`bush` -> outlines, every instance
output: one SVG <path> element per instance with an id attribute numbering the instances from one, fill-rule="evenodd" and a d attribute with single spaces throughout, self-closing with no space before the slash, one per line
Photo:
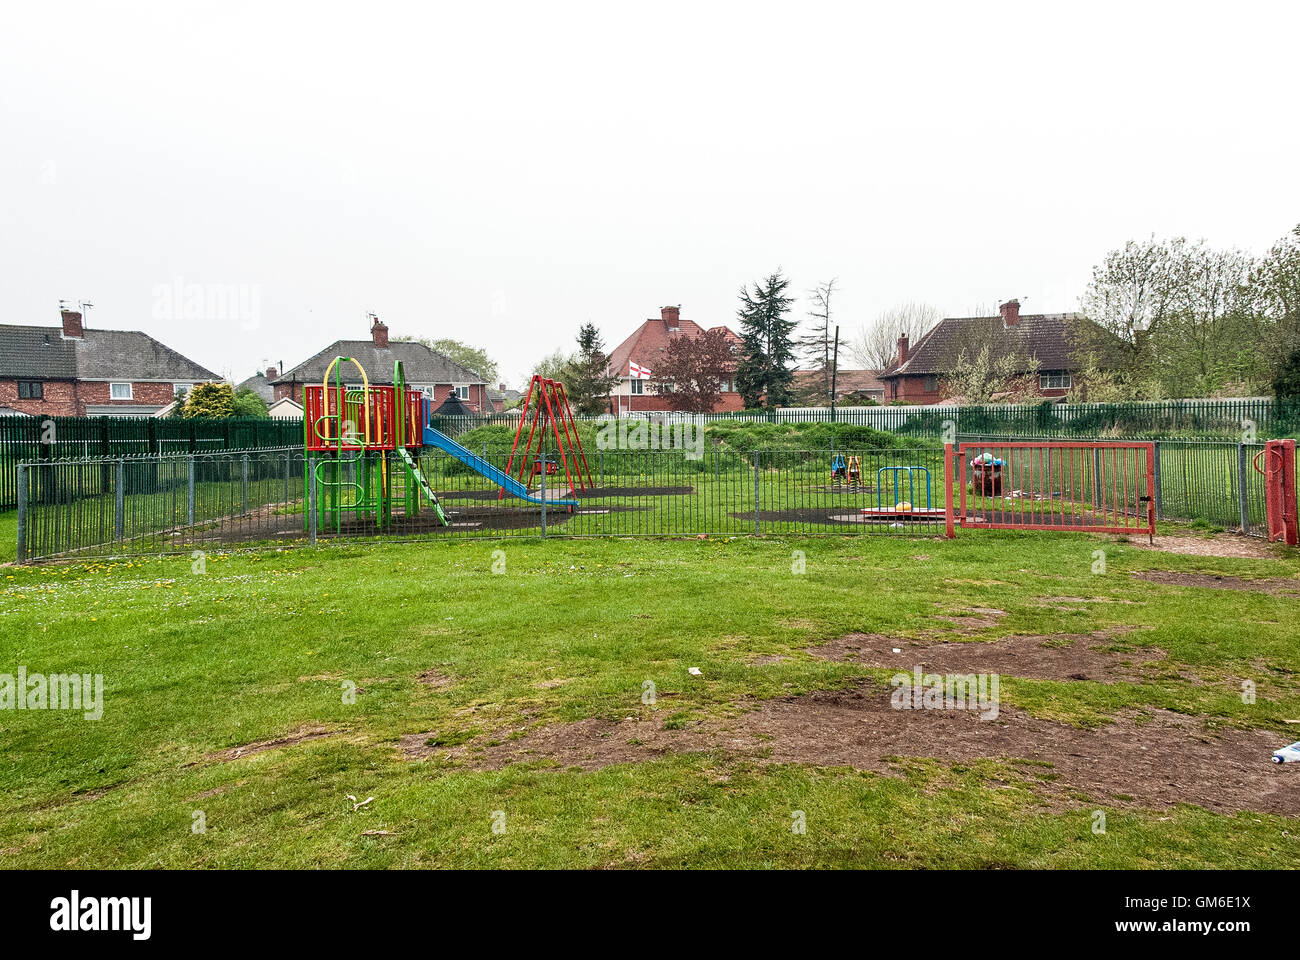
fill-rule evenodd
<path id="1" fill-rule="evenodd" d="M 824 451 L 832 447 L 843 450 L 898 449 L 914 449 L 925 445 L 922 441 L 862 425 L 822 422 L 809 423 L 783 423 L 713 424 L 707 428 L 706 437 L 718 447 L 742 454 L 747 454 L 756 450 L 796 451 L 801 450 Z"/>
<path id="2" fill-rule="evenodd" d="M 183 415 L 186 419 L 199 418 L 227 419 L 235 416 L 235 397 L 232 386 L 227 383 L 199 383 L 189 392 L 184 406 Z"/>

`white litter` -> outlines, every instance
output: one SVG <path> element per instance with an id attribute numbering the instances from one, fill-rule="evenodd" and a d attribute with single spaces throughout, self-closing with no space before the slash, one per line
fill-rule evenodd
<path id="1" fill-rule="evenodd" d="M 1274 752 L 1272 756 L 1272 760 L 1277 763 L 1300 762 L 1300 740 Z"/>
<path id="2" fill-rule="evenodd" d="M 701 670 L 697 667 L 688 667 L 688 673 L 692 675 L 698 676 L 702 675 Z"/>
<path id="3" fill-rule="evenodd" d="M 896 648 L 892 648 L 892 652 L 896 654 L 901 652 L 901 648 L 894 647 Z"/>

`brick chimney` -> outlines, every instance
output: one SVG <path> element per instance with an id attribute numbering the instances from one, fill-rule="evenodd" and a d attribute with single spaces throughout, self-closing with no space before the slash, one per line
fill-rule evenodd
<path id="1" fill-rule="evenodd" d="M 1020 320 L 1018 299 L 1012 299 L 1005 303 L 1000 305 L 999 309 L 1005 329 L 1017 326 Z"/>
<path id="2" fill-rule="evenodd" d="M 265 376 L 267 380 L 273 380 L 279 378 L 279 373 L 276 367 L 272 366 L 267 368 Z"/>
<path id="3" fill-rule="evenodd" d="M 671 329 L 679 327 L 679 323 L 680 305 L 676 306 L 665 306 L 661 308 L 661 317 L 665 326 Z"/>
<path id="4" fill-rule="evenodd" d="M 382 349 L 388 348 L 389 344 L 389 334 L 387 325 L 381 322 L 378 317 L 374 317 L 371 329 L 372 339 L 375 346 Z"/>
<path id="5" fill-rule="evenodd" d="M 63 337 L 69 339 L 84 339 L 84 334 L 82 312 L 62 309 L 61 313 L 62 321 Z"/>
<path id="6" fill-rule="evenodd" d="M 907 334 L 902 334 L 898 339 L 897 343 L 898 363 L 900 366 L 908 360 L 909 339 Z"/>

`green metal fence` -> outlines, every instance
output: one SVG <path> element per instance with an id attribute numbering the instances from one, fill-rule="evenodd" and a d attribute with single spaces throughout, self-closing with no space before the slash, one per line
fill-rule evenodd
<path id="1" fill-rule="evenodd" d="M 39 417 L 17 416 L 0 418 L 0 511 L 14 510 L 17 505 L 17 465 L 21 462 L 185 453 L 272 448 L 302 443 L 302 420 L 261 419 L 192 420 L 143 417 Z"/>
<path id="2" fill-rule="evenodd" d="M 905 495 L 919 506 L 944 503 L 944 449 L 936 446 L 924 449 L 860 450 L 861 482 L 837 483 L 830 480 L 830 451 L 705 451 L 696 459 L 678 450 L 613 450 L 588 452 L 591 484 L 576 492 L 577 508 L 498 497 L 499 487 L 439 449 L 422 450 L 418 463 L 447 515 L 445 526 L 428 507 L 413 515 L 395 515 L 391 525 L 380 528 L 372 513 L 342 511 L 339 526 L 321 523 L 315 507 L 316 486 L 303 483 L 313 464 L 301 448 L 110 459 L 99 458 L 24 464 L 20 473 L 22 496 L 18 512 L 18 561 L 204 551 L 334 540 L 442 539 L 528 537 L 747 535 L 769 533 L 904 536 L 938 536 L 945 530 L 942 511 L 908 520 L 864 513 L 864 508 L 894 505 L 901 493 L 881 480 L 897 467 L 919 474 Z M 484 449 L 482 455 L 501 470 L 509 463 L 510 447 Z M 562 473 L 534 478 L 537 485 L 562 483 Z"/>
<path id="3" fill-rule="evenodd" d="M 34 462 L 21 467 L 17 555 L 20 560 L 236 548 L 255 544 L 316 542 L 317 538 L 373 539 L 535 536 L 671 536 L 778 533 L 941 536 L 946 485 L 944 449 L 936 445 L 920 448 L 842 451 L 861 458 L 858 482 L 838 482 L 830 478 L 831 450 L 758 450 L 745 453 L 707 445 L 696 458 L 675 450 L 589 450 L 592 489 L 578 492 L 579 507 L 573 511 L 499 498 L 499 487 L 440 450 L 424 449 L 418 462 L 449 518 L 444 527 L 429 509 L 380 530 L 372 517 L 351 517 L 337 529 L 321 529 L 309 502 L 314 486 L 303 482 L 310 465 L 300 445 L 275 449 Z M 1158 519 L 1194 521 L 1260 536 L 1266 531 L 1263 479 L 1251 463 L 1263 444 L 1164 440 L 1156 442 L 1155 493 Z M 941 512 L 906 519 L 878 514 L 901 500 Z M 509 446 L 474 450 L 502 470 L 507 466 Z M 958 442 L 997 443 L 1005 438 L 963 437 Z M 1078 489 L 1090 485 L 1085 471 Z"/>

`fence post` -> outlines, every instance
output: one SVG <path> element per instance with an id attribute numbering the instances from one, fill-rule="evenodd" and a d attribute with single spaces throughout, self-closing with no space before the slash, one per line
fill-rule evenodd
<path id="1" fill-rule="evenodd" d="M 950 539 L 955 538 L 955 518 L 953 497 L 954 477 L 954 448 L 952 444 L 944 444 L 945 478 L 945 536 Z"/>
<path id="2" fill-rule="evenodd" d="M 24 464 L 18 464 L 16 481 L 17 517 L 17 536 L 16 561 L 20 564 L 25 563 L 27 558 L 26 535 L 28 520 L 28 466 Z"/>
<path id="3" fill-rule="evenodd" d="M 193 525 L 195 512 L 195 458 L 191 455 L 188 460 L 187 506 L 187 525 Z"/>
<path id="4" fill-rule="evenodd" d="M 1246 446 L 1244 443 L 1238 443 L 1238 486 L 1239 512 L 1242 534 L 1249 534 L 1248 498 L 1246 481 L 1247 481 L 1248 462 Z"/>
<path id="5" fill-rule="evenodd" d="M 1154 494 L 1157 521 L 1163 520 L 1163 511 L 1161 477 L 1160 458 L 1160 441 L 1156 439 L 1153 443 L 1153 450 Z"/>
<path id="6" fill-rule="evenodd" d="M 1101 498 L 1102 470 L 1102 456 L 1100 447 L 1094 447 L 1093 454 L 1093 481 L 1092 485 L 1093 489 L 1093 506 L 1095 510 Z"/>
<path id="7" fill-rule="evenodd" d="M 546 484 L 547 464 L 543 454 L 541 465 L 540 478 L 541 520 L 541 537 L 545 539 L 547 531 L 547 503 Z"/>
<path id="8" fill-rule="evenodd" d="M 310 543 L 314 546 L 317 542 L 317 535 L 318 521 L 317 508 L 318 494 L 315 469 L 316 463 L 316 458 L 312 457 L 305 461 L 305 474 L 307 489 L 308 530 Z"/>
<path id="9" fill-rule="evenodd" d="M 283 503 L 288 504 L 290 497 L 291 454 L 286 454 L 285 459 L 284 490 Z"/>
<path id="10" fill-rule="evenodd" d="M 115 509 L 114 536 L 116 541 L 121 542 L 124 536 L 124 499 L 125 477 L 125 458 L 119 458 L 117 465 L 115 491 Z"/>
<path id="11" fill-rule="evenodd" d="M 759 462 L 759 453 L 755 451 L 753 460 L 754 478 L 754 532 L 756 536 L 760 533 L 760 485 Z"/>
<path id="12" fill-rule="evenodd" d="M 248 490 L 248 455 L 244 454 L 241 458 L 241 512 L 246 513 L 248 508 L 247 498 Z"/>

